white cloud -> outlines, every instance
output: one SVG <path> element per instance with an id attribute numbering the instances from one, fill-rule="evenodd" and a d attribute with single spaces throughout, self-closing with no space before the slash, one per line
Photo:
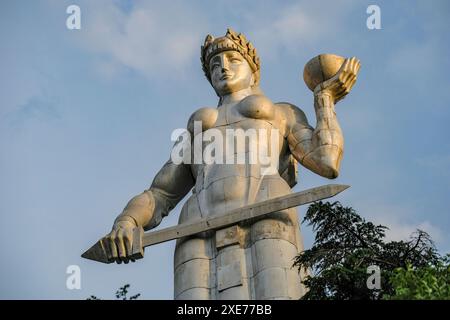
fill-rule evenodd
<path id="1" fill-rule="evenodd" d="M 287 50 L 297 52 L 304 50 L 305 46 L 315 46 L 319 43 L 326 43 L 346 40 L 339 35 L 345 34 L 344 29 L 346 27 L 345 17 L 354 10 L 353 1 L 330 2 L 307 2 L 305 1 L 291 5 L 282 7 L 281 10 L 270 12 L 270 16 L 263 18 L 260 16 L 250 17 L 251 24 L 250 28 L 258 48 L 262 48 L 265 52 L 270 52 L 275 55 L 278 50 Z"/>
<path id="2" fill-rule="evenodd" d="M 85 13 L 83 25 L 84 35 L 82 42 L 83 47 L 98 54 L 102 61 L 96 66 L 103 75 L 114 75 L 121 68 L 128 68 L 149 76 L 160 75 L 163 69 L 168 72 L 185 72 L 192 61 L 198 61 L 200 46 L 206 34 L 211 33 L 212 17 L 218 13 L 208 14 L 208 9 L 203 6 L 188 6 L 185 2 L 175 1 L 169 5 L 158 2 L 138 1 L 129 9 L 123 10 L 115 2 L 105 1 L 90 1 L 80 5 Z M 340 35 L 346 34 L 346 17 L 355 10 L 354 0 L 337 2 L 302 2 L 288 5 L 270 4 L 270 10 L 262 5 L 251 10 L 244 4 L 234 4 L 233 11 L 240 19 L 237 25 L 242 24 L 243 30 L 235 29 L 246 33 L 260 52 L 265 52 L 268 57 L 275 57 L 280 50 L 286 50 L 292 52 L 303 52 L 306 45 L 314 49 L 319 44 L 327 46 L 345 41 Z M 326 4 L 327 10 L 322 10 Z"/>
<path id="3" fill-rule="evenodd" d="M 423 221 L 416 224 L 406 222 L 399 219 L 395 220 L 393 219 L 389 221 L 388 219 L 384 218 L 380 218 L 379 223 L 385 225 L 390 228 L 386 232 L 386 241 L 393 241 L 408 240 L 413 233 L 418 229 L 422 230 L 428 233 L 431 237 L 434 242 L 439 243 L 443 238 L 442 232 L 439 228 L 428 221 Z"/>
<path id="4" fill-rule="evenodd" d="M 422 230 L 428 233 L 434 242 L 438 244 L 446 239 L 440 227 L 425 219 L 416 218 L 416 210 L 414 207 L 403 204 L 404 205 L 380 204 L 372 204 L 367 200 L 355 206 L 357 212 L 361 213 L 367 220 L 371 221 L 375 224 L 379 224 L 389 228 L 386 232 L 386 241 L 392 241 L 409 240 L 410 236 L 418 229 Z"/>
<path id="5" fill-rule="evenodd" d="M 100 61 L 97 67 L 103 75 L 113 75 L 122 68 L 127 68 L 148 76 L 160 75 L 162 70 L 167 74 L 185 72 L 187 66 L 192 65 L 192 59 L 199 57 L 200 46 L 206 24 L 202 16 L 183 3 L 177 1 L 170 6 L 164 6 L 150 2 L 136 2 L 126 13 L 113 2 L 97 1 L 88 2 L 82 6 L 86 19 L 83 26 L 84 36 L 81 42 L 83 47 L 88 50 L 97 53 Z"/>

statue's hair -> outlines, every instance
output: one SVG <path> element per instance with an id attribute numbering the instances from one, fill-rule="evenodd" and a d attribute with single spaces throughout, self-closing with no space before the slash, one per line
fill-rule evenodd
<path id="1" fill-rule="evenodd" d="M 211 78 L 209 66 L 210 58 L 216 54 L 224 51 L 233 50 L 239 52 L 246 60 L 249 64 L 254 74 L 254 86 L 258 85 L 260 78 L 260 60 L 255 48 L 246 38 L 242 33 L 238 34 L 228 27 L 225 37 L 214 38 L 213 36 L 209 35 L 205 38 L 204 44 L 201 48 L 201 58 L 202 68 L 209 82 L 211 82 Z"/>

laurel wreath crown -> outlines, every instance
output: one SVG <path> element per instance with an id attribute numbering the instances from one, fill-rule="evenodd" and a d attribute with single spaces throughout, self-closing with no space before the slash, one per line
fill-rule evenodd
<path id="1" fill-rule="evenodd" d="M 211 79 L 209 67 L 209 61 L 212 56 L 218 53 L 229 50 L 233 50 L 237 51 L 246 59 L 254 73 L 255 81 L 255 85 L 259 84 L 260 76 L 260 59 L 255 48 L 250 41 L 249 42 L 242 33 L 237 33 L 229 27 L 224 37 L 215 38 L 211 35 L 207 35 L 205 39 L 204 44 L 201 48 L 201 58 L 202 68 L 208 80 L 211 82 Z"/>

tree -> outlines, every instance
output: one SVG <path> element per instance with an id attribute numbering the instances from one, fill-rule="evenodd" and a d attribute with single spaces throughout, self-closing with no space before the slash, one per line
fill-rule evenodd
<path id="1" fill-rule="evenodd" d="M 390 296 L 388 295 L 384 296 L 384 299 L 391 299 L 393 300 L 406 299 L 410 300 L 415 299 L 450 299 L 450 255 L 446 255 L 436 266 L 428 266 L 424 268 L 414 268 L 409 264 L 406 269 L 402 268 L 397 268 L 389 279 L 395 290 L 395 294 Z"/>
<path id="2" fill-rule="evenodd" d="M 121 287 L 117 290 L 115 295 L 117 300 L 135 300 L 139 298 L 140 294 L 140 293 L 134 295 L 129 297 L 127 296 L 128 294 L 128 290 L 130 286 L 129 284 L 126 284 L 122 287 Z M 101 299 L 93 295 L 86 299 L 89 300 L 101 300 Z"/>
<path id="3" fill-rule="evenodd" d="M 310 274 L 302 281 L 308 290 L 302 299 L 377 299 L 393 297 L 400 297 L 398 291 L 399 285 L 405 285 L 406 275 L 400 270 L 425 270 L 445 263 L 444 259 L 439 255 L 430 237 L 426 232 L 419 230 L 412 234 L 409 241 L 398 241 L 384 242 L 386 227 L 367 222 L 350 207 L 343 207 L 339 202 L 329 203 L 316 202 L 310 206 L 303 221 L 311 225 L 316 233 L 314 245 L 311 249 L 306 250 L 296 257 L 294 265 Z M 367 283 L 369 266 L 378 266 L 380 271 L 380 288 L 369 289 Z M 449 280 L 447 271 L 446 275 L 439 272 L 439 278 L 444 277 L 442 281 Z M 413 274 L 418 277 L 425 275 L 419 272 Z M 428 269 L 429 273 L 434 269 Z M 409 273 L 407 279 L 411 279 Z"/>

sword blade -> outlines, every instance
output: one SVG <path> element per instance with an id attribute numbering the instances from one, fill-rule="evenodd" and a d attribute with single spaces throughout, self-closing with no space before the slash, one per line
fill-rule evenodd
<path id="1" fill-rule="evenodd" d="M 329 184 L 323 186 L 317 187 L 252 204 L 244 206 L 216 216 L 203 218 L 196 221 L 162 229 L 161 230 L 143 233 L 142 240 L 142 248 L 168 241 L 197 234 L 205 231 L 221 229 L 243 221 L 250 220 L 271 213 L 310 203 L 316 201 L 326 199 L 334 196 L 348 188 L 349 185 Z M 112 262 L 107 259 L 102 241 L 100 240 L 81 256 L 93 260 L 106 263 Z"/>
<path id="2" fill-rule="evenodd" d="M 227 213 L 201 219 L 194 222 L 179 225 L 144 234 L 143 239 L 143 246 L 145 247 L 163 242 L 172 240 L 210 230 L 215 230 L 227 227 L 236 223 L 265 215 L 266 214 L 283 210 L 331 197 L 350 187 L 345 185 L 330 184 L 324 186 L 318 187 L 287 195 L 244 206 L 233 210 Z"/>

